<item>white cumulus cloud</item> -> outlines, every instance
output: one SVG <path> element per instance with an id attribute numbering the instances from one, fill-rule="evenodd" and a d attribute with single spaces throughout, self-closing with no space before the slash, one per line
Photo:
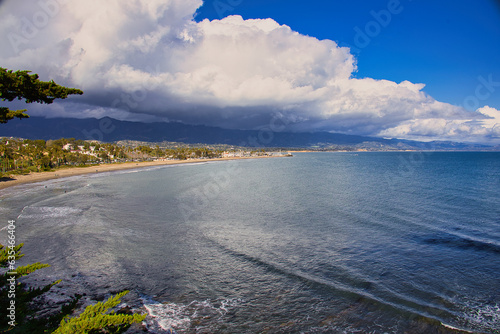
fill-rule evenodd
<path id="1" fill-rule="evenodd" d="M 387 137 L 392 137 L 416 139 L 420 139 L 424 138 L 437 140 L 440 139 L 445 139 L 458 141 L 466 139 L 473 142 L 485 142 L 498 143 L 500 138 L 500 110 L 486 106 L 477 110 L 477 114 L 465 119 L 440 118 L 418 118 L 406 121 L 394 127 L 382 131 L 379 135 Z"/>
<path id="2" fill-rule="evenodd" d="M 6 0 L 0 7 L 0 43 L 4 46 L 0 51 L 1 66 L 13 69 L 29 69 L 46 79 L 53 79 L 58 83 L 83 89 L 85 94 L 57 104 L 33 109 L 37 113 L 56 116 L 108 115 L 124 119 L 161 119 L 234 128 L 257 128 L 267 125 L 273 117 L 285 119 L 289 130 L 298 131 L 322 130 L 358 134 L 419 139 L 447 139 L 477 141 L 498 139 L 498 110 L 486 106 L 472 113 L 459 107 L 437 101 L 423 92 L 424 85 L 406 81 L 399 83 L 368 78 L 356 79 L 351 76 L 356 70 L 356 61 L 348 48 L 339 47 L 335 42 L 302 35 L 269 18 L 246 20 L 239 16 L 230 16 L 220 20 L 195 22 L 193 17 L 202 0 L 110 0 L 106 1 L 46 0 Z"/>

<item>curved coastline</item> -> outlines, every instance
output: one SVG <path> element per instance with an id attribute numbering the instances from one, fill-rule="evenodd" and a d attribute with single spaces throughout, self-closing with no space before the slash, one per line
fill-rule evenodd
<path id="1" fill-rule="evenodd" d="M 0 179 L 0 190 L 14 186 L 28 183 L 32 183 L 74 176 L 97 173 L 133 169 L 145 167 L 194 163 L 220 161 L 248 159 L 269 158 L 277 156 L 253 156 L 251 157 L 230 157 L 224 158 L 202 159 L 174 160 L 149 161 L 143 162 L 132 162 L 118 163 L 102 164 L 97 166 L 79 167 L 60 169 L 55 171 L 35 173 L 31 173 L 27 175 L 13 175 L 9 178 Z"/>

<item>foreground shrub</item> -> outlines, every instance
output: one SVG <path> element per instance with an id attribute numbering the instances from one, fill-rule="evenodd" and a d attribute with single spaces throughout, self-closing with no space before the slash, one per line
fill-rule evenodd
<path id="1" fill-rule="evenodd" d="M 25 283 L 18 282 L 18 279 L 42 268 L 51 267 L 47 264 L 37 263 L 16 267 L 14 265 L 16 261 L 24 256 L 21 252 L 22 245 L 5 247 L 0 244 L 0 265 L 6 272 L 0 276 L 0 332 L 12 334 L 23 333 L 37 334 L 48 333 L 66 334 L 79 333 L 111 333 L 115 334 L 123 332 L 129 328 L 131 324 L 142 322 L 147 315 L 131 314 L 123 314 L 115 313 L 112 309 L 120 303 L 121 298 L 129 292 L 125 291 L 110 297 L 107 301 L 88 306 L 79 317 L 68 316 L 74 311 L 81 296 L 76 294 L 68 303 L 62 305 L 60 311 L 53 315 L 42 318 L 36 317 L 36 313 L 41 309 L 35 305 L 34 299 L 50 290 L 55 285 L 61 282 L 60 279 L 40 288 L 27 287 Z"/>

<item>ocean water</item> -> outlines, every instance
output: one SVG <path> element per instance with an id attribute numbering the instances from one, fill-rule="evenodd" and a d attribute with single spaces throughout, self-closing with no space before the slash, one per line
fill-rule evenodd
<path id="1" fill-rule="evenodd" d="M 0 192 L 0 211 L 5 219 L 16 219 L 16 239 L 24 244 L 25 262 L 49 262 L 53 267 L 35 273 L 39 279 L 64 279 L 53 291 L 66 296 L 76 291 L 97 295 L 129 289 L 128 304 L 149 314 L 146 325 L 151 333 L 163 333 L 171 329 L 180 333 L 447 333 L 454 327 L 478 333 L 500 333 L 500 153 L 444 152 L 373 152 L 335 153 L 299 153 L 291 158 L 276 158 L 179 165 L 76 177 L 11 188 Z"/>

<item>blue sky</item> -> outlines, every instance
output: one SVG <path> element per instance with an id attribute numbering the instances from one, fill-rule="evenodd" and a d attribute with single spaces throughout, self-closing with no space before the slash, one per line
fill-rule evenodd
<path id="1" fill-rule="evenodd" d="M 367 77 L 400 82 L 404 80 L 426 84 L 424 91 L 440 101 L 464 106 L 471 111 L 472 102 L 464 104 L 465 97 L 475 94 L 476 87 L 481 83 L 478 78 L 492 76 L 494 82 L 500 82 L 500 1 L 488 0 L 402 0 L 393 2 L 396 14 L 391 14 L 388 20 L 381 14 L 382 23 L 389 22 L 383 27 L 372 14 L 387 10 L 391 1 L 385 0 L 310 0 L 306 1 L 282 0 L 207 0 L 197 12 L 195 19 L 199 21 L 203 19 L 219 19 L 229 15 L 240 15 L 245 19 L 272 18 L 281 24 L 287 25 L 299 33 L 322 39 L 329 39 L 335 41 L 341 46 L 349 46 L 357 59 L 358 71 L 354 75 L 359 78 Z M 481 103 L 500 109 L 500 85 L 488 98 L 482 99 Z M 373 37 L 366 35 L 368 39 L 356 38 L 360 33 L 355 28 L 366 34 L 367 26 Z M 377 35 L 373 23 L 377 21 L 380 31 Z"/>
<path id="2" fill-rule="evenodd" d="M 42 79 L 82 89 L 85 94 L 46 106 L 30 105 L 30 114 L 52 117 L 105 117 L 138 121 L 171 121 L 235 129 L 266 129 L 295 132 L 319 131 L 427 141 L 446 140 L 500 144 L 500 2 L 491 0 L 464 1 L 460 0 L 350 0 L 325 1 L 257 0 L 127 0 L 113 1 L 91 0 L 9 0 L 0 2 L 0 66 L 12 69 L 27 69 L 39 74 Z"/>

